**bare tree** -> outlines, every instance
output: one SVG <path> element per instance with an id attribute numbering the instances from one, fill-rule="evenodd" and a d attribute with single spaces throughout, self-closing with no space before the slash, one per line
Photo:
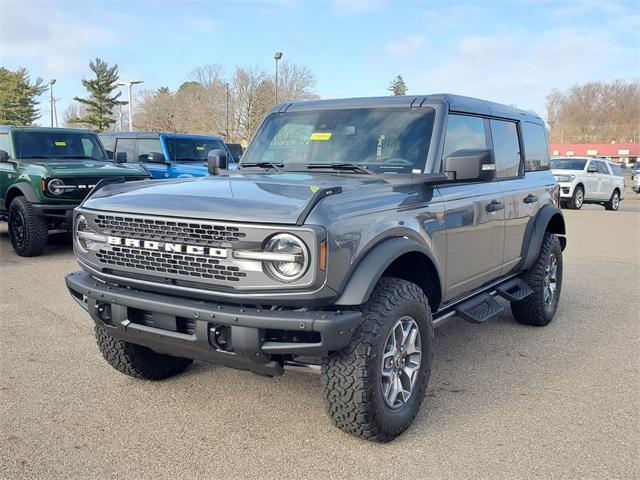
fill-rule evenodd
<path id="1" fill-rule="evenodd" d="M 175 96 L 168 88 L 163 87 L 155 91 L 146 90 L 141 93 L 139 98 L 136 103 L 137 107 L 134 116 L 135 124 L 139 129 L 144 130 L 166 132 L 180 132 L 177 122 L 177 108 Z"/>

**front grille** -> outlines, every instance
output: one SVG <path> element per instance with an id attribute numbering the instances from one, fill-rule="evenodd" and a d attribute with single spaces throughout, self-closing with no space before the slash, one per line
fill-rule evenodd
<path id="1" fill-rule="evenodd" d="M 219 260 L 213 258 L 165 252 L 145 250 L 130 247 L 114 246 L 109 250 L 101 249 L 95 254 L 101 263 L 113 267 L 124 267 L 144 271 L 185 276 L 195 278 L 234 282 L 238 282 L 241 278 L 246 277 L 246 273 L 239 271 L 238 267 L 221 264 Z"/>
<path id="2" fill-rule="evenodd" d="M 98 215 L 95 219 L 96 224 L 105 234 L 124 237 L 145 239 L 145 240 L 206 245 L 214 247 L 225 246 L 235 243 L 246 237 L 245 233 L 241 232 L 238 227 L 205 223 L 183 222 L 177 221 L 130 217 L 113 215 Z"/>

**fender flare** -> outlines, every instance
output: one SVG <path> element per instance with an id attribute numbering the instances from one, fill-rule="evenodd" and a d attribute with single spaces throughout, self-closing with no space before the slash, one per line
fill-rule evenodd
<path id="1" fill-rule="evenodd" d="M 563 236 L 559 238 L 563 251 L 566 246 L 566 230 L 564 217 L 560 209 L 551 205 L 545 205 L 539 210 L 534 219 L 530 220 L 525 230 L 522 251 L 522 259 L 520 269 L 527 269 L 531 267 L 537 258 L 544 238 L 544 234 L 548 231 Z"/>
<path id="2" fill-rule="evenodd" d="M 404 237 L 396 237 L 384 240 L 369 250 L 364 256 L 351 270 L 345 283 L 340 296 L 333 304 L 338 305 L 360 305 L 367 302 L 373 290 L 387 268 L 397 259 L 401 256 L 408 253 L 419 253 L 425 255 L 433 265 L 438 277 L 439 287 L 443 292 L 442 277 L 433 256 L 432 252 L 414 240 Z"/>
<path id="3" fill-rule="evenodd" d="M 28 183 L 24 182 L 20 182 L 12 185 L 7 191 L 4 201 L 7 210 L 10 206 L 7 202 L 8 199 L 17 196 L 24 196 L 31 203 L 39 203 L 39 199 L 33 187 Z M 20 194 L 16 195 L 16 191 Z"/>

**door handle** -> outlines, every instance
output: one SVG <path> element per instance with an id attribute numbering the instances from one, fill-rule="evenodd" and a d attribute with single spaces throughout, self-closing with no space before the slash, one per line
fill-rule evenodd
<path id="1" fill-rule="evenodd" d="M 537 196 L 533 194 L 530 194 L 522 200 L 526 204 L 533 203 L 538 201 L 538 197 Z"/>
<path id="2" fill-rule="evenodd" d="M 486 211 L 491 212 L 495 212 L 501 210 L 503 210 L 505 207 L 504 203 L 501 202 L 497 200 L 494 200 L 485 207 Z"/>

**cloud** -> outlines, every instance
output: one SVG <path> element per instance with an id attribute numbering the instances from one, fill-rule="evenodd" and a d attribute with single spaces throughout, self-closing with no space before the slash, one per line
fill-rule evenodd
<path id="1" fill-rule="evenodd" d="M 384 53 L 393 58 L 406 57 L 413 55 L 421 51 L 426 41 L 424 37 L 416 35 L 410 35 L 398 40 L 389 42 L 383 49 Z"/>

